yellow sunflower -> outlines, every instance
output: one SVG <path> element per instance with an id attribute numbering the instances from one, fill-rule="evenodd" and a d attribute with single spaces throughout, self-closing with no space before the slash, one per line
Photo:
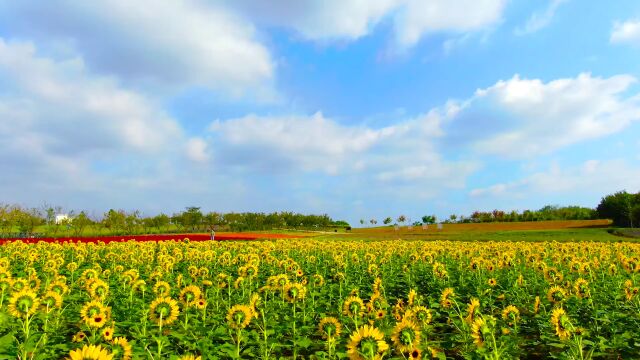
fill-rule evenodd
<path id="1" fill-rule="evenodd" d="M 502 312 L 502 318 L 507 321 L 510 326 L 511 326 L 519 320 L 520 315 L 520 311 L 513 305 L 508 305 Z"/>
<path id="2" fill-rule="evenodd" d="M 408 359 L 414 360 L 418 360 L 422 359 L 422 353 L 420 349 L 418 348 L 413 348 L 408 354 Z"/>
<path id="3" fill-rule="evenodd" d="M 478 348 L 484 347 L 485 337 L 485 333 L 487 330 L 486 324 L 483 318 L 477 316 L 474 320 L 471 326 L 471 335 L 474 340 L 474 342 Z"/>
<path id="4" fill-rule="evenodd" d="M 113 360 L 114 355 L 109 353 L 108 350 L 103 348 L 99 345 L 84 345 L 82 349 L 72 350 L 69 354 L 68 360 Z"/>
<path id="5" fill-rule="evenodd" d="M 398 323 L 397 323 L 393 331 L 391 338 L 394 345 L 397 351 L 401 353 L 407 353 L 411 351 L 420 344 L 421 334 L 417 326 L 410 320 L 405 319 Z"/>
<path id="6" fill-rule="evenodd" d="M 66 294 L 68 291 L 68 286 L 62 281 L 57 280 L 49 284 L 48 288 L 47 289 L 48 291 L 52 291 L 62 295 Z"/>
<path id="7" fill-rule="evenodd" d="M 41 302 L 42 306 L 46 309 L 44 310 L 48 312 L 56 308 L 60 308 L 63 300 L 61 295 L 59 293 L 52 291 L 47 291 L 43 297 L 42 296 Z"/>
<path id="8" fill-rule="evenodd" d="M 590 296 L 590 291 L 588 286 L 588 282 L 586 280 L 582 278 L 578 278 L 575 282 L 573 287 L 574 287 L 575 296 L 581 299 L 589 298 Z"/>
<path id="9" fill-rule="evenodd" d="M 72 337 L 72 341 L 75 342 L 81 342 L 86 338 L 86 334 L 83 332 L 81 331 L 77 333 Z"/>
<path id="10" fill-rule="evenodd" d="M 294 303 L 301 300 L 305 298 L 307 289 L 302 284 L 296 283 L 289 283 L 285 285 L 285 297 L 289 302 Z"/>
<path id="11" fill-rule="evenodd" d="M 237 304 L 232 307 L 229 310 L 226 318 L 229 324 L 232 329 L 244 329 L 250 324 L 253 313 L 249 306 L 240 304 Z"/>
<path id="12" fill-rule="evenodd" d="M 551 323 L 555 329 L 556 335 L 562 340 L 568 339 L 571 334 L 569 327 L 570 325 L 569 318 L 564 309 L 557 307 L 552 312 L 551 319 Z"/>
<path id="13" fill-rule="evenodd" d="M 87 321 L 86 319 L 85 321 L 88 326 L 92 328 L 102 328 L 106 323 L 107 319 L 107 315 L 103 313 L 99 313 L 88 317 Z"/>
<path id="14" fill-rule="evenodd" d="M 21 292 L 22 290 L 29 289 L 29 282 L 25 279 L 21 278 L 17 278 L 12 280 L 12 291 L 15 292 Z"/>
<path id="15" fill-rule="evenodd" d="M 112 351 L 116 359 L 123 360 L 130 360 L 132 357 L 132 348 L 128 341 L 125 337 L 116 337 L 111 341 L 111 345 Z"/>
<path id="16" fill-rule="evenodd" d="M 166 325 L 170 325 L 178 319 L 179 309 L 177 301 L 169 297 L 158 297 L 151 303 L 150 308 L 150 319 L 160 326 Z"/>
<path id="17" fill-rule="evenodd" d="M 408 298 L 407 303 L 408 306 L 413 306 L 415 300 L 417 296 L 417 293 L 415 289 L 411 289 L 408 294 Z"/>
<path id="18" fill-rule="evenodd" d="M 314 274 L 312 277 L 313 281 L 312 282 L 313 286 L 318 287 L 322 287 L 325 283 L 324 277 L 322 275 L 318 274 Z"/>
<path id="19" fill-rule="evenodd" d="M 349 296 L 345 301 L 343 305 L 343 314 L 352 318 L 355 317 L 363 317 L 365 307 L 362 299 L 356 296 Z"/>
<path id="20" fill-rule="evenodd" d="M 103 329 L 102 334 L 103 338 L 106 340 L 110 340 L 113 338 L 114 328 L 111 326 Z"/>
<path id="21" fill-rule="evenodd" d="M 89 293 L 92 298 L 99 299 L 103 302 L 105 300 L 109 293 L 109 285 L 104 281 L 100 279 L 95 279 L 91 284 L 89 287 Z"/>
<path id="22" fill-rule="evenodd" d="M 339 337 L 341 333 L 342 327 L 338 319 L 334 317 L 325 317 L 319 322 L 318 329 L 320 333 L 324 339 L 337 338 Z"/>
<path id="23" fill-rule="evenodd" d="M 347 353 L 350 360 L 377 360 L 382 359 L 382 355 L 390 348 L 384 339 L 384 334 L 374 326 L 364 325 L 358 329 L 350 336 L 350 340 L 347 346 Z"/>
<path id="24" fill-rule="evenodd" d="M 465 321 L 470 324 L 473 323 L 475 316 L 476 312 L 479 310 L 480 304 L 479 300 L 476 298 L 472 298 L 470 302 L 467 306 L 467 316 L 465 317 Z"/>
<path id="25" fill-rule="evenodd" d="M 85 303 L 81 309 L 80 314 L 81 317 L 85 323 L 89 323 L 91 321 L 90 318 L 96 315 L 101 314 L 105 315 L 109 313 L 108 308 L 99 301 L 93 299 L 92 301 Z"/>
<path id="26" fill-rule="evenodd" d="M 451 307 L 453 303 L 451 299 L 450 298 L 455 296 L 454 289 L 452 288 L 445 288 L 442 293 L 441 295 L 441 299 L 440 303 L 443 308 L 449 308 Z"/>
<path id="27" fill-rule="evenodd" d="M 555 304 L 559 303 L 565 300 L 566 296 L 566 291 L 561 287 L 557 285 L 554 285 L 548 290 L 547 295 L 547 299 L 551 302 Z"/>
<path id="28" fill-rule="evenodd" d="M 190 285 L 185 287 L 181 290 L 179 297 L 180 301 L 181 301 L 188 306 L 194 305 L 197 300 L 201 297 L 201 292 L 200 288 L 194 285 Z"/>
<path id="29" fill-rule="evenodd" d="M 14 293 L 10 299 L 8 307 L 8 311 L 12 316 L 22 318 L 26 318 L 32 315 L 37 311 L 40 301 L 37 296 L 35 292 L 28 288 L 24 288 L 24 289 L 18 292 Z"/>
<path id="30" fill-rule="evenodd" d="M 168 282 L 162 281 L 158 281 L 153 287 L 152 289 L 154 293 L 158 296 L 166 296 L 170 295 L 171 288 Z"/>
<path id="31" fill-rule="evenodd" d="M 424 306 L 414 306 L 411 310 L 411 317 L 416 321 L 423 326 L 428 325 L 432 320 L 432 315 L 431 311 Z"/>
<path id="32" fill-rule="evenodd" d="M 178 360 L 202 360 L 201 356 L 196 356 L 191 354 L 187 354 L 179 357 Z"/>

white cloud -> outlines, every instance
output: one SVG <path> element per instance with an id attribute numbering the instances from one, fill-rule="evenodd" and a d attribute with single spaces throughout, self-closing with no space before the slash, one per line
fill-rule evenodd
<path id="1" fill-rule="evenodd" d="M 325 118 L 320 112 L 310 116 L 297 116 L 263 117 L 252 115 L 224 121 L 215 121 L 209 128 L 219 136 L 217 144 L 225 146 L 229 152 L 239 152 L 235 155 L 227 154 L 224 158 L 232 162 L 238 162 L 236 156 L 241 156 L 243 161 L 256 165 L 263 163 L 270 158 L 273 162 L 281 164 L 295 164 L 306 170 L 322 170 L 329 173 L 335 173 L 349 155 L 363 153 L 384 138 L 393 135 L 398 129 L 391 127 L 375 130 L 364 127 L 351 127 L 341 125 L 330 119 Z"/>
<path id="2" fill-rule="evenodd" d="M 451 102 L 442 107 L 410 119 L 403 120 L 394 125 L 377 129 L 359 125 L 345 125 L 317 113 L 309 116 L 252 116 L 213 122 L 210 127 L 212 138 L 211 144 L 216 147 L 216 163 L 218 168 L 239 170 L 246 173 L 265 172 L 272 174 L 282 173 L 296 175 L 313 174 L 339 176 L 343 179 L 361 179 L 357 182 L 376 184 L 375 191 L 392 193 L 397 196 L 402 192 L 420 196 L 435 195 L 441 188 L 459 188 L 464 186 L 465 178 L 479 167 L 477 163 L 466 161 L 451 161 L 444 159 L 434 142 L 445 135 L 441 127 L 461 110 L 459 104 Z"/>
<path id="3" fill-rule="evenodd" d="M 356 39 L 368 34 L 375 25 L 387 14 L 401 4 L 403 0 L 328 0 L 324 1 L 304 0 L 295 1 L 283 0 L 266 1 L 246 0 L 237 0 L 230 4 L 256 22 L 276 26 L 283 26 L 295 29 L 303 38 L 311 40 L 336 39 L 344 38 L 349 39 Z"/>
<path id="4" fill-rule="evenodd" d="M 629 96 L 625 93 L 637 79 L 629 75 L 620 75 L 607 78 L 594 77 L 586 72 L 574 78 L 557 79 L 546 83 L 538 79 L 523 79 L 516 75 L 512 79 L 499 82 L 488 88 L 478 90 L 467 106 L 467 113 L 472 113 L 463 121 L 470 122 L 475 120 L 484 131 L 483 137 L 477 139 L 476 148 L 482 152 L 515 158 L 530 157 L 549 153 L 572 144 L 609 135 L 620 131 L 628 126 L 632 121 L 640 119 L 640 98 L 638 94 Z"/>
<path id="5" fill-rule="evenodd" d="M 499 22 L 506 4 L 506 0 L 432 0 L 428 1 L 418 0 L 408 0 L 404 9 L 396 15 L 394 22 L 398 41 L 402 46 L 411 46 L 418 42 L 425 34 L 440 32 L 450 32 L 459 33 L 482 30 Z"/>
<path id="6" fill-rule="evenodd" d="M 193 161 L 201 163 L 205 163 L 210 159 L 210 155 L 208 153 L 208 144 L 204 139 L 200 138 L 192 138 L 187 141 L 186 146 L 186 153 L 187 157 Z"/>
<path id="7" fill-rule="evenodd" d="M 63 61 L 57 61 L 37 56 L 34 46 L 29 43 L 8 43 L 0 38 L 0 75 L 4 80 L 0 97 L 0 109 L 4 109 L 4 116 L 0 117 L 0 127 L 11 139 L 30 138 L 56 153 L 69 153 L 79 150 L 86 151 L 105 149 L 121 149 L 147 152 L 158 151 L 172 138 L 181 136 L 181 131 L 177 123 L 162 111 L 157 110 L 153 101 L 135 92 L 122 89 L 113 78 L 94 76 L 89 74 L 82 59 L 76 58 Z"/>
<path id="8" fill-rule="evenodd" d="M 624 189 L 634 192 L 640 191 L 640 167 L 636 164 L 632 164 L 624 160 L 616 159 L 609 160 L 588 160 L 574 166 L 561 166 L 557 163 L 552 163 L 546 171 L 535 172 L 517 181 L 496 184 L 489 187 L 472 189 L 468 195 L 475 197 L 491 197 L 495 199 L 502 198 L 518 198 L 522 199 L 541 196 L 551 198 L 551 196 L 561 194 L 583 199 L 588 198 L 596 199 L 607 193 L 612 193 Z"/>
<path id="9" fill-rule="evenodd" d="M 370 34 L 376 26 L 388 20 L 392 23 L 397 43 L 404 47 L 414 46 L 425 34 L 440 32 L 462 33 L 481 30 L 496 24 L 500 19 L 507 0 L 337 0 L 317 1 L 311 0 L 293 1 L 281 0 L 274 1 L 238 0 L 231 5 L 257 22 L 262 22 L 270 25 L 288 27 L 297 31 L 303 38 L 313 40 L 334 40 L 339 39 L 354 40 Z"/>
<path id="10" fill-rule="evenodd" d="M 39 201 L 69 194 L 80 196 L 86 192 L 113 191 L 129 186 L 152 186 L 162 181 L 166 168 L 166 162 L 177 154 L 171 147 L 180 149 L 185 140 L 182 130 L 175 120 L 158 108 L 153 100 L 135 92 L 123 89 L 113 78 L 92 75 L 80 58 L 57 61 L 38 55 L 34 46 L 29 43 L 6 42 L 0 38 L 0 77 L 3 81 L 0 87 L 0 163 L 7 170 L 0 179 L 0 188 L 15 191 L 7 198 L 28 199 L 40 197 Z"/>
<path id="11" fill-rule="evenodd" d="M 531 16 L 523 27 L 519 27 L 515 29 L 515 35 L 525 35 L 529 34 L 534 33 L 548 26 L 551 22 L 557 11 L 560 6 L 569 0 L 550 0 L 549 4 L 544 12 L 537 12 L 531 15 Z"/>
<path id="12" fill-rule="evenodd" d="M 640 20 L 629 20 L 624 22 L 616 22 L 611 33 L 610 42 L 616 44 L 627 44 L 636 45 L 640 46 Z"/>
<path id="13" fill-rule="evenodd" d="M 134 78 L 136 84 L 147 81 L 153 85 L 201 86 L 240 96 L 246 92 L 257 93 L 261 96 L 269 96 L 271 82 L 273 77 L 274 65 L 268 50 L 257 40 L 253 26 L 220 6 L 207 5 L 195 0 L 179 1 L 157 0 L 128 1 L 124 0 L 102 0 L 87 2 L 66 0 L 54 3 L 45 3 L 29 0 L 16 2 L 0 0 L 3 5 L 4 18 L 0 17 L 11 30 L 13 35 L 30 37 L 37 43 L 62 44 L 81 53 L 91 69 L 116 75 L 124 79 Z"/>

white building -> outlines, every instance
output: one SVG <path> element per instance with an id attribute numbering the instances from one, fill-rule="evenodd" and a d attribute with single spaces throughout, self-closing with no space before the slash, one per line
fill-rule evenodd
<path id="1" fill-rule="evenodd" d="M 57 224 L 61 224 L 67 221 L 69 221 L 71 220 L 68 214 L 57 214 L 55 217 L 55 223 Z"/>

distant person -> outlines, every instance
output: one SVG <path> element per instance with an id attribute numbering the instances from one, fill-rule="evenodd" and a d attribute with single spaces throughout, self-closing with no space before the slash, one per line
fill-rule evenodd
<path id="1" fill-rule="evenodd" d="M 211 237 L 211 241 L 214 241 L 215 239 L 215 231 L 213 227 L 211 229 L 211 234 L 210 232 Z"/>

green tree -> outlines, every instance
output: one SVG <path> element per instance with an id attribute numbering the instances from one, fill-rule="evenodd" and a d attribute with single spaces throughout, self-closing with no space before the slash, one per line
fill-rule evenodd
<path id="1" fill-rule="evenodd" d="M 72 219 L 71 223 L 73 228 L 73 232 L 75 236 L 81 236 L 85 229 L 92 224 L 93 224 L 93 221 L 88 217 L 84 211 L 81 211 L 77 216 Z"/>
<path id="2" fill-rule="evenodd" d="M 392 223 L 392 221 L 393 221 L 391 217 L 388 217 L 384 219 L 383 224 L 388 225 Z"/>
<path id="3" fill-rule="evenodd" d="M 633 210 L 640 202 L 640 194 L 631 194 L 624 191 L 620 191 L 613 194 L 603 197 L 596 210 L 600 218 L 611 219 L 615 226 L 626 227 L 634 227 L 634 215 Z"/>
<path id="4" fill-rule="evenodd" d="M 110 231 L 112 235 L 122 234 L 124 232 L 126 221 L 126 213 L 122 210 L 115 211 L 117 210 L 110 209 L 106 214 L 105 212 L 102 222 L 102 226 Z"/>
<path id="5" fill-rule="evenodd" d="M 204 217 L 199 207 L 187 207 L 185 211 L 182 214 L 183 226 L 189 229 L 194 232 L 200 228 L 203 222 Z"/>

